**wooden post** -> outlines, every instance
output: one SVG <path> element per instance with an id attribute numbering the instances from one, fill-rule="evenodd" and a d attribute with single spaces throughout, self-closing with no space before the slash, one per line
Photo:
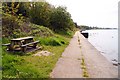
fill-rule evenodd
<path id="1" fill-rule="evenodd" d="M 21 48 L 22 50 L 22 52 L 26 52 L 27 47 L 25 46 Z"/>
<path id="2" fill-rule="evenodd" d="M 38 43 L 34 43 L 33 46 L 33 48 L 36 48 L 37 44 Z"/>

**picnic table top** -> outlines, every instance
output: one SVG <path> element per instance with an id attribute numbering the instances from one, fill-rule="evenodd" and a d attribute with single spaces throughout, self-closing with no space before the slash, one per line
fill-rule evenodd
<path id="1" fill-rule="evenodd" d="M 30 37 L 25 37 L 13 39 L 10 40 L 14 41 L 18 40 L 17 41 L 28 39 L 33 39 L 33 37 L 29 36 Z"/>

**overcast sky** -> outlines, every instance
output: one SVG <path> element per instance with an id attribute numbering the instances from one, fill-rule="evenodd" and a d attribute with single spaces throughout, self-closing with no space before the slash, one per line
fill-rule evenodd
<path id="1" fill-rule="evenodd" d="M 57 6 L 55 7 L 60 6 L 65 6 L 67 7 L 67 11 L 70 12 L 71 15 L 73 20 L 75 21 L 73 22 L 77 22 L 78 25 L 86 25 L 91 26 L 104 27 L 108 27 L 113 28 L 111 27 L 115 28 L 118 27 L 118 4 L 119 0 L 45 0 L 51 4 Z"/>

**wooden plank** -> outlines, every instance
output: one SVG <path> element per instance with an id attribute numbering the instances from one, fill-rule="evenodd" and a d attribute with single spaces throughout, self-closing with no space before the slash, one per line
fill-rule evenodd
<path id="1" fill-rule="evenodd" d="M 42 47 L 38 47 L 34 48 L 31 49 L 27 50 L 26 49 L 26 53 L 29 52 L 33 52 L 38 50 L 42 50 Z"/>
<path id="2" fill-rule="evenodd" d="M 33 37 L 24 37 L 22 38 L 10 39 L 14 41 L 20 40 L 31 39 L 33 39 Z"/>
<path id="3" fill-rule="evenodd" d="M 34 41 L 36 42 L 32 42 L 24 45 L 20 45 L 23 47 L 26 46 L 37 43 L 40 41 Z"/>
<path id="4" fill-rule="evenodd" d="M 9 46 L 11 44 L 9 43 L 7 44 L 2 44 L 2 46 Z"/>

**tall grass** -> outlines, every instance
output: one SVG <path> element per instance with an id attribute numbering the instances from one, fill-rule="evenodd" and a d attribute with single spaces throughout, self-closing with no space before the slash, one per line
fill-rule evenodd
<path id="1" fill-rule="evenodd" d="M 67 41 L 63 38 L 59 36 L 55 36 L 57 37 L 51 37 L 43 38 L 39 38 L 40 44 L 43 45 L 47 45 L 56 46 L 60 46 L 66 44 L 68 44 L 68 41 Z"/>

